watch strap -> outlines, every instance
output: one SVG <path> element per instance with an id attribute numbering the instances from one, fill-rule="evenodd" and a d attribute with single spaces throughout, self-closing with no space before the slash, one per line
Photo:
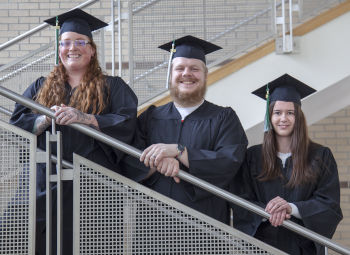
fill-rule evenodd
<path id="1" fill-rule="evenodd" d="M 178 153 L 176 157 L 180 157 L 184 151 L 185 150 L 185 146 L 181 144 L 178 144 L 177 147 L 177 151 Z"/>

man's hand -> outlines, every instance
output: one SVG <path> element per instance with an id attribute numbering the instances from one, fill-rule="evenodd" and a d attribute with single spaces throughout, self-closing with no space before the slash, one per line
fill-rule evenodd
<path id="1" fill-rule="evenodd" d="M 140 161 L 144 163 L 148 167 L 155 169 L 166 176 L 173 177 L 176 183 L 180 183 L 180 179 L 176 176 L 179 171 L 179 162 L 176 158 L 177 154 L 178 156 L 177 144 L 164 144 L 160 143 L 158 144 L 154 144 L 145 149 L 140 157 Z"/>
<path id="2" fill-rule="evenodd" d="M 173 158 L 163 158 L 162 161 L 160 161 L 157 167 L 157 171 L 158 171 L 164 175 L 167 176 L 173 177 L 175 182 L 179 184 L 180 180 L 177 176 L 177 175 L 179 172 L 179 161 Z"/>
<path id="3" fill-rule="evenodd" d="M 159 144 L 154 144 L 146 148 L 143 152 L 140 158 L 140 161 L 145 163 L 144 164 L 147 166 L 152 167 L 150 168 L 157 167 L 160 162 L 165 158 L 175 158 L 178 154 L 177 148 L 177 144 L 167 144 L 157 143 Z"/>

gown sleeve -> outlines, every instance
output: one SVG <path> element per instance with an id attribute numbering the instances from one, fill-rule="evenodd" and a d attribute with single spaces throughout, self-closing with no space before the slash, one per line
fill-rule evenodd
<path id="1" fill-rule="evenodd" d="M 98 123 L 100 130 L 105 134 L 126 143 L 130 144 L 134 136 L 136 127 L 136 123 L 137 107 L 138 101 L 136 96 L 126 83 L 119 77 L 110 77 L 107 81 L 109 84 L 109 103 L 110 105 L 108 110 L 109 111 L 99 115 L 94 115 Z M 116 149 L 112 149 L 116 155 L 117 165 L 124 154 L 124 153 Z M 110 152 L 109 146 L 108 146 L 101 142 L 99 144 L 105 152 L 105 153 L 109 154 Z"/>
<path id="2" fill-rule="evenodd" d="M 342 212 L 340 206 L 340 189 L 338 172 L 336 162 L 329 148 L 324 148 L 321 153 L 317 153 L 316 160 L 319 169 L 319 178 L 318 176 L 316 187 L 309 199 L 302 201 L 294 201 L 293 203 L 298 207 L 302 220 L 302 221 L 306 228 L 310 229 L 326 237 L 331 238 L 335 231 L 338 224 L 342 218 Z M 323 223 L 327 222 L 327 224 Z"/>
<path id="3" fill-rule="evenodd" d="M 40 116 L 41 115 L 37 113 L 33 113 L 32 110 L 20 104 L 16 103 L 15 108 L 10 119 L 10 124 L 12 124 L 21 128 L 27 131 L 32 132 L 36 118 Z M 34 99 L 34 98 L 40 89 L 45 79 L 44 77 L 40 77 L 27 88 L 23 94 L 23 96 L 30 99 Z"/>
<path id="4" fill-rule="evenodd" d="M 151 168 L 145 166 L 143 162 L 140 162 L 139 158 L 134 157 L 129 155 L 125 155 L 121 162 L 121 166 L 123 173 L 123 175 L 135 181 L 140 182 L 144 180 L 148 174 Z M 144 112 L 137 118 L 137 123 L 136 132 L 132 144 L 136 148 L 142 150 L 146 149 L 147 127 L 147 122 L 150 117 L 152 112 L 155 107 L 156 106 L 152 105 Z"/>
<path id="5" fill-rule="evenodd" d="M 261 201 L 260 203 L 254 188 L 255 186 L 255 179 L 252 175 L 251 169 L 255 167 L 254 165 L 256 161 L 251 159 L 254 157 L 257 159 L 258 155 L 254 154 L 251 149 L 248 151 L 240 169 L 230 186 L 230 191 L 244 199 L 249 201 L 253 203 L 262 208 L 265 208 L 265 204 Z M 253 236 L 258 228 L 262 221 L 263 217 L 256 214 L 235 204 L 231 204 L 233 211 L 233 226 L 237 229 L 249 235 Z"/>
<path id="6" fill-rule="evenodd" d="M 216 120 L 218 129 L 212 150 L 187 147 L 189 163 L 189 167 L 188 172 L 193 175 L 214 185 L 220 188 L 227 189 L 229 184 L 235 176 L 243 161 L 248 142 L 242 126 L 235 112 L 230 108 L 225 108 L 219 115 Z M 193 200 L 198 200 L 212 195 L 212 194 L 201 189 L 190 185 L 185 185 L 191 195 Z"/>

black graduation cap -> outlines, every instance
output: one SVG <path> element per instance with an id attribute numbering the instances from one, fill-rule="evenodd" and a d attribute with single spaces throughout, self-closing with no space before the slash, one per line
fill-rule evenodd
<path id="1" fill-rule="evenodd" d="M 58 15 L 58 24 L 60 27 L 60 35 L 66 32 L 74 32 L 85 35 L 92 38 L 92 31 L 99 29 L 108 25 L 108 24 L 85 12 L 77 8 L 62 14 Z M 52 26 L 56 26 L 56 16 L 46 20 L 44 21 Z"/>
<path id="2" fill-rule="evenodd" d="M 160 46 L 158 47 L 161 49 L 171 52 L 173 43 L 174 43 L 175 47 L 175 51 L 173 54 L 172 58 L 181 57 L 198 59 L 204 61 L 202 62 L 206 63 L 205 55 L 213 52 L 217 50 L 222 49 L 221 47 L 204 40 L 188 35 L 167 43 Z"/>
<path id="3" fill-rule="evenodd" d="M 265 132 L 271 129 L 270 119 L 269 112 L 269 106 L 271 102 L 280 101 L 289 102 L 293 102 L 301 105 L 301 99 L 317 91 L 302 82 L 287 74 L 284 74 L 271 82 L 252 92 L 255 95 L 265 100 L 266 100 L 266 109 L 264 125 L 264 130 Z"/>
<path id="4" fill-rule="evenodd" d="M 269 102 L 279 101 L 292 102 L 296 103 L 301 105 L 301 99 L 317 91 L 302 82 L 291 76 L 287 74 L 285 74 L 256 90 L 252 92 L 254 94 L 266 100 L 267 88 L 269 91 Z"/>

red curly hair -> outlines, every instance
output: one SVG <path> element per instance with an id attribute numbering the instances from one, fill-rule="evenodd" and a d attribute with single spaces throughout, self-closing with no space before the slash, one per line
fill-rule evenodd
<path id="1" fill-rule="evenodd" d="M 96 45 L 92 40 L 89 45 L 95 49 L 95 53 L 91 59 L 88 68 L 80 84 L 76 89 L 73 94 L 68 105 L 77 109 L 85 113 L 100 114 L 106 106 L 106 100 L 108 100 L 108 96 L 106 82 L 99 64 L 97 56 Z M 65 84 L 68 80 L 68 75 L 61 61 L 60 61 L 59 65 L 54 67 L 53 71 L 48 76 L 40 90 L 36 98 L 37 102 L 49 108 L 55 105 L 65 104 L 66 95 Z"/>

